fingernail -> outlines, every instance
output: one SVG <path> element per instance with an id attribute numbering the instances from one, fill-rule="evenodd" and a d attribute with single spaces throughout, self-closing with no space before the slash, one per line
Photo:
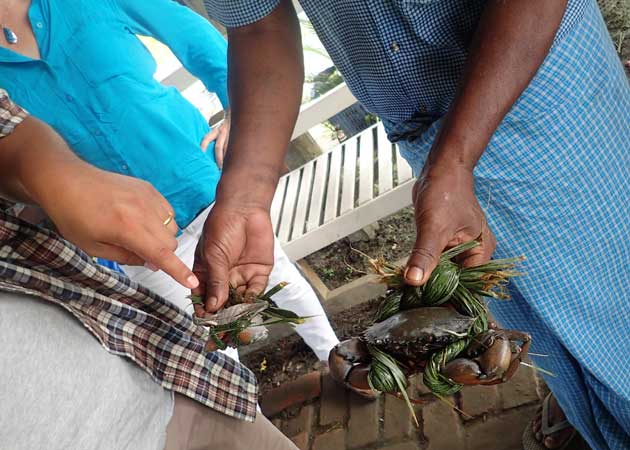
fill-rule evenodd
<path id="1" fill-rule="evenodd" d="M 199 282 L 196 276 L 195 275 L 191 275 L 186 279 L 189 288 L 194 289 L 198 287 L 199 286 Z"/>
<path id="2" fill-rule="evenodd" d="M 213 310 L 215 309 L 218 303 L 218 299 L 215 297 L 210 297 L 208 300 L 208 307 Z"/>
<path id="3" fill-rule="evenodd" d="M 414 281 L 419 282 L 423 279 L 424 272 L 421 268 L 413 266 L 406 268 L 405 277 L 406 279 Z"/>

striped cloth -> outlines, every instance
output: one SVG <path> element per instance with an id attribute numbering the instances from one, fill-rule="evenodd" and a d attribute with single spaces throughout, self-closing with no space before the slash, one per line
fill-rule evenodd
<path id="1" fill-rule="evenodd" d="M 12 102 L 5 90 L 0 89 L 0 138 L 7 136 L 13 131 L 18 124 L 22 122 L 27 115 L 27 112 Z"/>
<path id="2" fill-rule="evenodd" d="M 0 200 L 0 290 L 30 294 L 55 303 L 71 312 L 99 341 L 110 353 L 130 358 L 163 387 L 187 396 L 219 412 L 238 419 L 253 421 L 256 415 L 257 385 L 254 375 L 246 368 L 223 354 L 205 352 L 204 347 L 209 337 L 205 328 L 196 326 L 188 315 L 162 298 L 130 280 L 123 275 L 94 263 L 92 259 L 71 244 L 49 231 L 28 224 L 4 212 Z"/>

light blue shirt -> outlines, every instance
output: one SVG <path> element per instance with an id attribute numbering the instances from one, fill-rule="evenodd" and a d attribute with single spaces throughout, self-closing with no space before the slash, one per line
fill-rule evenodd
<path id="1" fill-rule="evenodd" d="M 199 143 L 210 128 L 201 114 L 172 87 L 164 87 L 153 78 L 156 68 L 155 60 L 136 35 L 151 36 L 167 45 L 191 73 L 201 79 L 209 91 L 216 92 L 224 107 L 228 106 L 226 41 L 215 28 L 196 13 L 169 0 L 32 0 L 29 16 L 41 55 L 41 60 L 32 60 L 0 47 L 0 85 L 9 92 L 13 100 L 60 133 L 80 157 L 100 168 L 146 180 L 165 196 L 175 209 L 177 224 L 183 228 L 203 209 L 213 202 L 220 172 L 215 162 L 212 146 L 204 154 Z"/>

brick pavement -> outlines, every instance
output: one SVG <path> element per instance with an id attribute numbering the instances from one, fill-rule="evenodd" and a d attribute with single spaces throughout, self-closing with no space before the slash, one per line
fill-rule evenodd
<path id="1" fill-rule="evenodd" d="M 321 379 L 321 395 L 307 404 L 293 409 L 292 414 L 284 412 L 271 419 L 301 450 L 457 450 L 520 450 L 520 439 L 523 429 L 531 419 L 540 401 L 543 387 L 532 370 L 522 367 L 510 382 L 499 386 L 466 387 L 462 392 L 447 400 L 464 412 L 460 412 L 429 394 L 419 377 L 413 378 L 408 392 L 415 397 L 426 400 L 425 404 L 415 406 L 420 428 L 415 427 L 404 402 L 391 396 L 385 396 L 375 401 L 367 401 L 347 392 L 334 383 L 326 373 Z M 265 397 L 267 402 L 273 402 L 276 394 L 281 395 L 286 389 L 269 392 Z M 312 383 L 313 376 L 297 382 Z"/>

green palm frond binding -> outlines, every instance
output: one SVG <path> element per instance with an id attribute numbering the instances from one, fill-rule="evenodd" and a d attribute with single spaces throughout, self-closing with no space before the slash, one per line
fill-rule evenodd
<path id="1" fill-rule="evenodd" d="M 257 296 L 239 295 L 234 288 L 230 288 L 228 299 L 223 308 L 215 314 L 206 316 L 202 318 L 194 316 L 193 321 L 198 325 L 206 327 L 208 331 L 208 342 L 212 344 L 211 348 L 225 349 L 228 345 L 236 347 L 250 343 L 241 340 L 241 333 L 249 329 L 284 323 L 294 325 L 302 324 L 309 317 L 302 317 L 289 310 L 279 308 L 272 298 L 276 294 L 287 286 L 287 282 L 281 282 L 264 293 Z M 204 305 L 202 297 L 190 294 L 189 299 L 193 305 Z"/>
<path id="2" fill-rule="evenodd" d="M 502 299 L 508 298 L 506 286 L 510 279 L 521 274 L 515 268 L 524 258 L 497 259 L 475 267 L 465 268 L 459 265 L 453 258 L 480 245 L 478 241 L 470 241 L 444 251 L 436 268 L 424 286 L 418 287 L 409 286 L 404 283 L 404 267 L 390 264 L 381 259 L 368 259 L 374 271 L 388 287 L 388 293 L 379 306 L 374 322 L 381 322 L 404 310 L 409 309 L 442 305 L 451 307 L 461 314 L 475 319 L 466 333 L 452 343 L 430 355 L 424 368 L 423 381 L 432 393 L 441 398 L 457 393 L 463 386 L 450 380 L 440 373 L 445 365 L 456 358 L 466 350 L 471 343 L 473 337 L 488 330 L 488 314 L 483 297 Z M 368 348 L 373 359 L 368 379 L 371 387 L 378 391 L 402 394 L 412 412 L 411 403 L 406 393 L 406 379 L 398 361 L 380 349 L 370 345 Z"/>

